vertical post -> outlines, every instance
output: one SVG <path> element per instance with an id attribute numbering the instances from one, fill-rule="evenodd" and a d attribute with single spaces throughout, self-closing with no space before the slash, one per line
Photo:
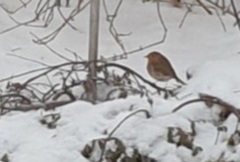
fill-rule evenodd
<path id="1" fill-rule="evenodd" d="M 66 7 L 69 7 L 70 5 L 70 0 L 66 0 Z"/>
<path id="2" fill-rule="evenodd" d="M 99 27 L 100 4 L 100 0 L 91 0 L 90 13 L 90 24 L 89 43 L 89 55 L 88 59 L 90 63 L 89 66 L 89 77 L 91 85 L 91 91 L 89 95 L 89 100 L 93 102 L 96 100 L 97 96 L 97 90 L 96 81 L 95 81 L 97 73 L 96 71 L 96 67 L 97 61 L 96 63 L 98 52 L 98 45 Z"/>
<path id="3" fill-rule="evenodd" d="M 55 2 L 55 6 L 60 7 L 61 7 L 61 0 L 56 0 Z"/>

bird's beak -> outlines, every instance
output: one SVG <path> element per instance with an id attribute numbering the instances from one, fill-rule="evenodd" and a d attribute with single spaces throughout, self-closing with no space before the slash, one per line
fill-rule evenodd
<path id="1" fill-rule="evenodd" d="M 144 57 L 144 58 L 148 58 L 148 55 L 147 55 L 145 56 Z"/>

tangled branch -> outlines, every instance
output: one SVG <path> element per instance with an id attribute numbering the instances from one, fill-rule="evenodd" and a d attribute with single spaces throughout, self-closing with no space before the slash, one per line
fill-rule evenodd
<path id="1" fill-rule="evenodd" d="M 151 116 L 150 114 L 147 110 L 141 109 L 139 110 L 138 110 L 128 115 L 122 120 L 117 125 L 108 135 L 106 139 L 111 139 L 113 134 L 114 134 L 119 127 L 128 119 L 136 114 L 141 112 L 145 113 L 146 117 L 146 118 L 150 118 Z M 106 140 L 103 144 L 103 148 L 101 152 L 100 158 L 99 158 L 98 162 L 102 162 L 104 153 L 106 148 Z"/>
<path id="2" fill-rule="evenodd" d="M 56 9 L 57 7 L 57 11 L 64 21 L 63 23 L 52 32 L 46 36 L 40 39 L 34 40 L 35 43 L 41 44 L 45 44 L 55 39 L 62 29 L 67 25 L 69 25 L 73 30 L 77 30 L 77 28 L 73 26 L 70 22 L 90 4 L 90 2 L 89 1 L 82 6 L 81 5 L 84 1 L 80 0 L 79 3 L 76 8 L 74 8 L 70 14 L 66 17 L 65 17 L 60 8 L 56 3 L 51 4 L 49 0 L 43 2 L 43 0 L 39 0 L 34 11 L 35 15 L 32 19 L 29 20 L 24 22 L 20 22 L 12 17 L 10 14 L 13 14 L 17 12 L 10 12 L 3 7 L 3 4 L 1 7 L 9 14 L 9 18 L 17 25 L 15 25 L 0 32 L 0 34 L 3 34 L 13 30 L 22 26 L 33 27 L 47 28 L 51 23 L 54 18 L 55 7 Z M 38 21 L 41 17 L 43 20 L 43 24 L 37 25 L 33 24 Z M 21 10 L 25 6 L 29 4 L 30 4 L 31 0 L 29 0 L 29 1 L 20 7 L 17 11 Z"/>
<path id="3" fill-rule="evenodd" d="M 161 93 L 159 92 L 163 91 L 166 94 L 164 95 L 168 95 L 168 94 L 172 95 L 174 94 L 173 91 L 169 90 L 159 87 L 155 84 L 149 81 L 143 77 L 139 74 L 129 68 L 119 64 L 111 63 L 109 63 L 107 64 L 102 65 L 98 68 L 107 67 L 116 67 L 121 69 L 139 78 L 140 80 L 149 85 L 153 88 L 157 90 L 157 92 Z"/>
<path id="4" fill-rule="evenodd" d="M 16 8 L 16 9 L 12 11 L 8 9 L 7 8 L 4 4 L 0 4 L 0 6 L 6 13 L 10 14 L 14 14 L 21 10 L 22 9 L 28 7 L 26 6 L 30 4 L 32 0 L 29 0 L 26 2 L 19 1 L 23 4 L 22 5 Z"/>
<path id="5" fill-rule="evenodd" d="M 109 31 L 112 36 L 123 52 L 125 55 L 126 51 L 125 47 L 121 39 L 122 36 L 127 36 L 130 34 L 122 34 L 122 33 L 120 34 L 115 26 L 115 21 L 117 17 L 119 11 L 122 4 L 123 0 L 119 0 L 118 4 L 114 12 L 112 13 L 114 14 L 109 14 L 109 12 L 106 4 L 106 0 L 103 0 L 103 4 L 104 10 L 107 16 L 106 20 L 107 20 L 108 23 L 109 21 Z"/>
<path id="6" fill-rule="evenodd" d="M 238 25 L 239 27 L 239 15 L 240 11 L 237 11 L 233 0 L 230 1 L 230 4 L 225 3 L 225 0 L 220 1 L 222 2 L 221 4 L 219 0 L 218 1 L 206 0 L 206 1 L 215 7 L 221 10 L 223 13 L 224 14 L 226 13 L 234 17 L 235 17 L 236 21 L 235 25 Z M 232 11 L 231 9 L 232 7 Z"/>
<path id="7" fill-rule="evenodd" d="M 80 13 L 87 7 L 89 6 L 90 2 L 89 0 L 87 3 L 80 8 L 76 7 L 69 15 L 66 19 L 62 14 L 60 9 L 58 9 L 58 10 L 60 14 L 64 20 L 64 22 L 51 33 L 44 37 L 40 39 L 36 40 L 34 40 L 35 43 L 40 44 L 46 44 L 55 39 L 56 37 L 62 30 L 66 25 L 69 25 L 72 29 L 76 30 L 76 29 L 72 24 L 71 26 L 70 21 L 74 19 L 74 17 L 78 15 Z"/>
<path id="8" fill-rule="evenodd" d="M 156 5 L 157 13 L 159 20 L 160 23 L 163 28 L 163 34 L 162 39 L 155 42 L 151 43 L 147 45 L 141 46 L 138 48 L 128 51 L 125 50 L 125 48 L 124 48 L 124 52 L 119 54 L 117 54 L 111 57 L 106 58 L 106 60 L 111 60 L 115 61 L 121 59 L 125 59 L 127 55 L 133 54 L 146 49 L 156 46 L 165 42 L 167 35 L 168 29 L 167 31 L 167 26 L 166 26 L 163 18 L 161 13 L 160 6 L 160 2 L 157 2 Z M 115 32 L 115 36 L 114 35 L 115 40 L 119 40 L 121 44 L 122 44 L 121 46 L 123 45 L 121 41 L 119 39 L 119 35 L 120 36 L 122 36 L 122 35 L 123 34 L 116 34 Z M 114 20 L 116 16 L 117 15 L 114 15 L 114 19 L 111 21 L 109 21 L 113 23 Z M 110 27 L 114 29 L 116 27 L 112 26 L 114 27 Z M 119 5 L 119 6 L 121 5 L 120 0 Z M 124 34 L 123 36 L 126 36 L 126 34 Z M 129 35 L 128 33 L 127 35 Z M 116 36 L 118 36 L 117 38 Z"/>
<path id="9" fill-rule="evenodd" d="M 71 61 L 52 66 L 44 64 L 45 67 L 27 72 L 0 80 L 0 82 L 8 81 L 8 82 L 4 95 L 0 96 L 0 100 L 2 98 L 0 109 L 8 111 L 12 110 L 19 111 L 23 108 L 23 111 L 27 111 L 46 107 L 46 109 L 51 109 L 48 107 L 54 107 L 64 98 L 63 104 L 68 103 L 77 99 L 89 100 L 88 95 L 91 90 L 88 77 L 84 78 L 79 77 L 87 74 L 87 69 L 90 63 L 86 61 Z M 169 90 L 159 87 L 153 83 L 147 80 L 142 76 L 129 68 L 118 64 L 106 64 L 99 61 L 97 67 L 99 75 L 94 79 L 99 87 L 103 86 L 106 87 L 106 97 L 99 96 L 98 101 L 112 100 L 115 93 L 119 95 L 113 98 L 125 98 L 130 94 L 140 94 L 141 96 L 146 95 L 150 104 L 153 103 L 148 93 L 149 93 L 143 84 L 147 84 L 159 92 L 163 91 L 165 93 L 165 97 L 168 97 L 169 95 L 173 96 L 173 92 Z M 109 73 L 109 67 L 119 68 L 125 72 L 122 77 L 113 73 Z M 27 75 L 31 75 L 28 79 L 21 83 L 9 82 L 9 80 L 13 80 L 15 78 L 24 76 Z M 77 87 L 81 87 L 84 91 L 79 92 L 79 95 L 76 95 L 73 90 L 73 89 Z M 55 80 L 56 77 L 60 77 L 60 81 L 59 79 Z M 26 59 L 30 61 L 34 61 L 36 60 Z M 103 74 L 103 77 L 100 77 L 100 74 Z M 39 74 L 32 75 L 37 72 Z M 47 82 L 43 82 L 44 78 Z M 144 83 L 140 83 L 139 80 L 143 82 Z M 25 59 L 24 57 L 20 59 Z M 99 99 L 102 97 L 104 99 Z"/>

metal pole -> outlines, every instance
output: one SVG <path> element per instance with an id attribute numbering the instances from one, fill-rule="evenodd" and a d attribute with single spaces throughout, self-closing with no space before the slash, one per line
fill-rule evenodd
<path id="1" fill-rule="evenodd" d="M 100 11 L 99 13 L 100 7 L 100 0 L 91 0 L 90 15 L 90 24 L 89 43 L 89 57 L 88 59 L 90 63 L 89 68 L 89 77 L 90 81 L 92 84 L 91 91 L 89 95 L 89 100 L 93 102 L 96 100 L 97 96 L 97 91 L 96 80 L 95 82 L 97 72 L 96 71 L 96 63 L 98 52 L 98 45 L 99 27 L 99 19 Z"/>

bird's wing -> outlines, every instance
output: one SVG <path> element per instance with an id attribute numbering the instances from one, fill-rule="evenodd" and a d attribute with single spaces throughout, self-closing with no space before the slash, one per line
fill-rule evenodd
<path id="1" fill-rule="evenodd" d="M 159 62 L 158 65 L 154 66 L 155 71 L 161 72 L 163 75 L 175 77 L 176 75 L 176 74 L 169 61 L 165 60 L 161 60 L 160 64 Z"/>

